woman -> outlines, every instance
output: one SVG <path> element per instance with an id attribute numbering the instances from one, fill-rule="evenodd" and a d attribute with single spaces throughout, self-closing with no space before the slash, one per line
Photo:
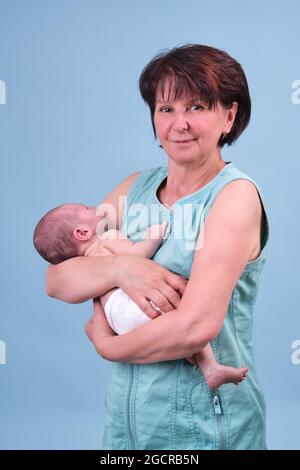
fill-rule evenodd
<path id="1" fill-rule="evenodd" d="M 223 162 L 220 149 L 235 142 L 249 123 L 251 104 L 246 78 L 240 65 L 224 51 L 201 45 L 185 45 L 157 55 L 144 69 L 140 78 L 140 91 L 150 110 L 154 133 L 168 157 L 168 166 L 155 168 L 132 175 L 105 200 L 117 208 L 118 196 L 128 195 L 126 205 L 118 214 L 117 224 L 135 242 L 149 223 L 150 210 L 152 224 L 167 218 L 170 228 L 168 236 L 152 261 L 129 256 L 106 257 L 100 260 L 77 258 L 48 268 L 47 289 L 49 294 L 66 301 L 77 302 L 97 296 L 118 285 L 154 320 L 127 334 L 116 336 L 108 326 L 99 302 L 94 300 L 94 318 L 87 326 L 87 332 L 101 356 L 112 362 L 106 399 L 106 414 L 103 444 L 104 449 L 265 449 L 265 403 L 255 370 L 252 346 L 252 316 L 261 270 L 264 264 L 268 234 L 268 224 L 259 189 L 253 180 L 243 173 L 231 162 Z M 246 364 L 249 368 L 248 378 L 239 386 L 228 384 L 212 391 L 207 386 L 197 364 L 197 352 L 210 342 L 218 362 L 237 367 Z M 141 230 L 132 229 L 134 214 L 131 210 L 135 203 L 142 204 L 148 211 L 140 221 Z M 188 225 L 188 230 L 178 236 L 178 213 L 180 222 Z M 166 312 L 158 316 L 150 301 Z M 189 216 L 184 215 L 186 206 L 190 209 Z M 200 205 L 203 214 L 198 218 Z M 184 277 L 190 279 L 185 286 Z M 159 210 L 152 211 L 155 205 Z"/>

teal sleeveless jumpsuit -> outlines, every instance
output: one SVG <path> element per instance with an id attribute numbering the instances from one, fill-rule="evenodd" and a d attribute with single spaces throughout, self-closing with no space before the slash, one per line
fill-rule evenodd
<path id="1" fill-rule="evenodd" d="M 223 326 L 219 335 L 211 344 L 217 360 L 222 364 L 238 367 L 247 365 L 249 369 L 247 378 L 238 386 L 231 384 L 224 385 L 215 390 L 209 389 L 199 368 L 194 366 L 185 359 L 165 361 L 151 364 L 131 364 L 124 362 L 111 362 L 105 401 L 105 418 L 103 434 L 102 448 L 107 450 L 118 449 L 190 450 L 247 449 L 266 449 L 265 422 L 265 401 L 257 376 L 253 354 L 252 337 L 253 312 L 257 294 L 260 275 L 265 261 L 269 229 L 265 208 L 260 191 L 254 181 L 236 167 L 233 162 L 226 162 L 224 168 L 206 185 L 197 191 L 176 201 L 175 206 L 187 203 L 194 205 L 203 204 L 204 221 L 218 193 L 231 181 L 242 179 L 250 180 L 255 186 L 261 199 L 265 220 L 261 238 L 261 253 L 255 260 L 247 264 L 233 291 Z M 141 171 L 129 192 L 123 213 L 122 224 L 122 232 L 134 241 L 139 241 L 143 232 L 150 223 L 159 223 L 164 219 L 169 220 L 169 232 L 153 259 L 170 270 L 188 278 L 192 266 L 194 251 L 186 248 L 184 241 L 174 237 L 172 229 L 174 205 L 170 211 L 158 200 L 157 191 L 169 172 L 167 166 Z M 148 212 L 141 217 L 140 231 L 133 230 L 131 221 L 137 217 L 136 203 L 143 204 Z M 200 223 L 192 212 L 191 217 L 195 223 Z M 150 207 L 155 207 L 150 219 Z"/>

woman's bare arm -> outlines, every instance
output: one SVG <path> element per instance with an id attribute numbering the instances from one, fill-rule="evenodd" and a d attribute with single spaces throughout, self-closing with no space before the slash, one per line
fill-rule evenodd
<path id="1" fill-rule="evenodd" d="M 46 275 L 46 291 L 49 296 L 66 302 L 75 304 L 84 302 L 95 297 L 103 294 L 117 285 L 116 270 L 114 267 L 116 260 L 116 255 L 93 257 L 75 257 L 56 265 L 49 265 Z"/>
<path id="2" fill-rule="evenodd" d="M 113 258 L 101 257 L 92 258 L 84 257 L 77 257 L 55 265 L 49 265 L 46 275 L 46 291 L 49 296 L 71 303 L 79 303 L 104 293 L 116 286 L 114 277 Z M 104 199 L 103 204 L 109 204 L 113 211 L 108 211 L 108 223 L 110 229 L 119 229 L 121 221 L 123 207 L 120 206 L 120 202 L 127 194 L 130 188 L 140 173 L 136 172 L 131 175 L 120 184 Z"/>
<path id="3" fill-rule="evenodd" d="M 196 251 L 192 268 L 190 279 L 178 308 L 164 314 L 133 331 L 119 336 L 101 335 L 101 324 L 104 320 L 102 309 L 98 309 L 98 334 L 100 338 L 95 335 L 93 341 L 98 353 L 106 359 L 112 361 L 124 361 L 132 363 L 149 363 L 182 358 L 193 354 L 201 349 L 219 333 L 222 327 L 232 292 L 251 255 L 258 230 L 260 229 L 261 206 L 255 186 L 246 181 L 237 181 L 229 184 L 223 189 L 212 207 L 205 223 L 205 238 L 203 247 Z M 97 319 L 97 315 L 94 315 L 94 324 Z"/>
<path id="4" fill-rule="evenodd" d="M 80 303 L 103 294 L 115 287 L 120 287 L 134 300 L 144 313 L 154 319 L 158 314 L 149 303 L 149 299 L 164 312 L 170 311 L 179 305 L 180 299 L 187 283 L 182 277 L 170 272 L 165 268 L 151 260 L 132 255 L 109 255 L 111 256 L 83 257 L 76 257 L 55 265 L 49 265 L 46 275 L 46 291 L 49 296 L 71 303 Z M 113 210 L 109 212 L 108 227 L 119 229 L 121 222 L 123 208 L 121 204 L 139 173 L 134 173 L 113 190 L 105 199 L 102 204 L 108 204 Z"/>

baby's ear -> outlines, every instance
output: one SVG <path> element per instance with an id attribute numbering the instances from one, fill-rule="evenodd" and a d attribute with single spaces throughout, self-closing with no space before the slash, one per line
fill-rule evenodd
<path id="1" fill-rule="evenodd" d="M 76 239 L 80 241 L 85 241 L 89 240 L 92 236 L 93 235 L 92 231 L 89 226 L 85 224 L 81 224 L 74 229 L 73 234 Z"/>

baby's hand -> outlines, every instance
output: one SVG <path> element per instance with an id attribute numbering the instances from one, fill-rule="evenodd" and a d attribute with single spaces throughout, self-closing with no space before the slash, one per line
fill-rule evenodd
<path id="1" fill-rule="evenodd" d="M 146 232 L 146 238 L 149 239 L 163 239 L 165 235 L 168 224 L 168 220 L 164 220 L 162 224 L 159 224 L 153 225 L 149 227 L 148 228 Z"/>

